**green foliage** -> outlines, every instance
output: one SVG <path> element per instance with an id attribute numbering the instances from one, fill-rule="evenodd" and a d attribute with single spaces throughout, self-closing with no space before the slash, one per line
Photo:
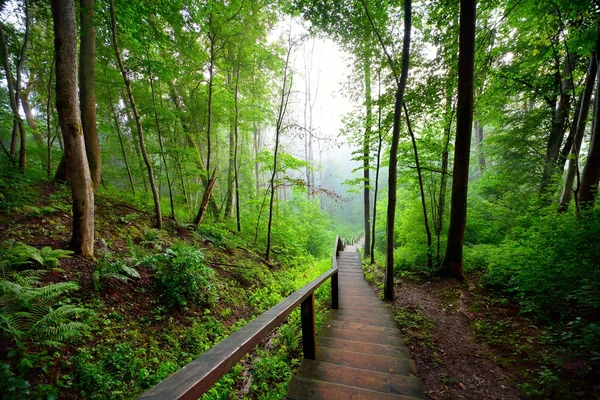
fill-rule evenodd
<path id="1" fill-rule="evenodd" d="M 122 260 L 114 260 L 106 259 L 99 262 L 95 267 L 92 276 L 95 290 L 98 291 L 102 288 L 101 280 L 110 278 L 117 279 L 123 282 L 127 283 L 133 278 L 140 278 L 139 272 L 133 267 L 129 266 Z"/>
<path id="2" fill-rule="evenodd" d="M 16 209 L 18 209 L 31 202 L 35 199 L 35 192 L 31 185 L 31 180 L 27 177 L 23 176 L 15 167 L 10 164 L 3 155 L 0 159 L 0 211 L 10 212 Z"/>
<path id="3" fill-rule="evenodd" d="M 199 226 L 197 232 L 200 237 L 211 242 L 216 246 L 225 249 L 232 249 L 242 245 L 242 241 L 225 226 L 221 224 L 214 224 L 204 223 Z"/>
<path id="4" fill-rule="evenodd" d="M 53 249 L 49 246 L 45 246 L 40 249 L 21 243 L 16 243 L 12 241 L 5 242 L 0 250 L 0 257 L 3 259 L 0 262 L 0 267 L 5 268 L 29 268 L 43 266 L 43 267 L 52 268 L 58 267 L 61 258 L 68 257 L 74 253 L 69 250 Z"/>
<path id="5" fill-rule="evenodd" d="M 597 308 L 600 303 L 600 295 L 599 286 L 596 278 L 600 272 L 599 267 L 600 243 L 594 239 L 600 235 L 599 211 L 594 211 L 584 217 L 578 218 L 563 214 L 550 214 L 533 218 L 528 222 L 532 225 L 514 239 L 505 241 L 488 263 L 489 271 L 484 281 L 493 286 L 503 288 L 513 293 L 519 301 L 524 311 L 549 312 L 563 315 L 572 314 L 574 309 L 585 313 Z"/>
<path id="6" fill-rule="evenodd" d="M 162 256 L 155 259 L 158 263 L 154 277 L 158 290 L 169 308 L 185 306 L 189 303 L 194 304 L 206 304 L 216 299 L 215 288 L 213 282 L 215 271 L 205 265 L 203 253 L 191 246 L 181 243 L 169 248 Z"/>
<path id="7" fill-rule="evenodd" d="M 67 304 L 66 294 L 78 289 L 78 285 L 72 282 L 66 282 L 40 285 L 40 277 L 45 271 L 26 270 L 21 272 L 12 272 L 6 273 L 4 278 L 0 279 L 0 324 L 4 333 L 15 340 L 34 340 L 49 345 L 59 346 L 68 339 L 80 335 L 86 324 L 75 320 L 85 309 Z"/>

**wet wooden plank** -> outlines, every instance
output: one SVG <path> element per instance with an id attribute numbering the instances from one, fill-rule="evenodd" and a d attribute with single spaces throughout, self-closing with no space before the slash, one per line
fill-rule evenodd
<path id="1" fill-rule="evenodd" d="M 390 394 L 416 397 L 421 399 L 424 395 L 423 386 L 419 378 L 411 376 L 405 376 L 383 373 L 348 367 L 328 363 L 320 361 L 308 360 L 303 361 L 300 369 L 298 375 L 304 378 L 315 379 L 320 381 L 329 382 Z"/>
<path id="2" fill-rule="evenodd" d="M 290 388 L 287 395 L 287 399 L 300 400 L 310 399 L 313 400 L 415 400 L 415 397 L 406 396 L 384 393 L 354 387 L 295 376 L 290 383 Z"/>
<path id="3" fill-rule="evenodd" d="M 340 350 L 321 347 L 319 349 L 319 360 L 335 364 L 356 368 L 364 369 L 378 372 L 402 375 L 416 375 L 416 367 L 412 360 L 368 354 Z"/>
<path id="4" fill-rule="evenodd" d="M 385 345 L 370 343 L 359 342 L 343 339 L 328 337 L 318 337 L 318 346 L 347 351 L 351 351 L 359 353 L 378 355 L 399 358 L 409 358 L 409 351 L 404 347 L 389 345 Z"/>

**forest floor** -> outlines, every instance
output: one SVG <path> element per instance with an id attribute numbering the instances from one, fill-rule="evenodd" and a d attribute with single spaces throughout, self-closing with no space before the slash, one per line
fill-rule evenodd
<path id="1" fill-rule="evenodd" d="M 67 294 L 60 300 L 86 309 L 78 318 L 87 326 L 78 337 L 67 341 L 60 347 L 43 347 L 29 340 L 18 343 L 7 335 L 0 339 L 0 392 L 10 392 L 5 398 L 125 399 L 134 398 L 228 336 L 330 267 L 329 260 L 318 262 L 308 257 L 301 257 L 295 262 L 268 262 L 246 241 L 220 224 L 206 223 L 197 232 L 166 218 L 162 232 L 153 228 L 152 213 L 106 194 L 96 196 L 96 260 L 89 260 L 76 256 L 61 258 L 55 268 L 48 268 L 41 283 L 76 282 L 80 288 Z M 299 311 L 294 311 L 286 323 L 279 326 L 208 392 L 205 398 L 278 398 L 285 394 L 288 382 L 301 359 Z M 29 189 L 32 193 L 10 212 L 0 211 L 0 260 L 19 242 L 38 248 L 49 246 L 54 249 L 69 249 L 71 223 L 69 191 L 43 184 Z M 168 308 L 154 279 L 157 267 L 144 261 L 167 253 L 179 245 L 201 252 L 204 264 L 213 270 L 214 294 L 204 303 Z M 101 287 L 94 279 L 95 274 L 110 263 L 119 263 L 135 269 L 141 275 L 126 282 L 106 276 L 100 278 Z M 327 287 L 317 293 L 318 306 L 321 311 L 327 307 Z M 318 316 L 319 325 L 326 313 L 320 312 Z"/>
<path id="2" fill-rule="evenodd" d="M 468 274 L 468 283 L 464 284 L 457 281 L 426 277 L 408 273 L 396 283 L 393 310 L 397 322 L 404 335 L 420 376 L 424 383 L 427 398 L 433 400 L 475 399 L 480 400 L 543 399 L 599 399 L 590 382 L 581 378 L 582 361 L 574 359 L 561 359 L 544 339 L 545 329 L 541 323 L 519 313 L 518 307 L 507 298 L 480 285 L 478 274 Z M 365 266 L 366 278 L 374 285 L 374 289 L 381 293 L 382 271 L 374 266 Z"/>

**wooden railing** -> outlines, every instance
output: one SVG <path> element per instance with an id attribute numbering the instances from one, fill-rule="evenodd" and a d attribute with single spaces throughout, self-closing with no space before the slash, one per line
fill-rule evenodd
<path id="1" fill-rule="evenodd" d="M 332 259 L 332 268 L 298 290 L 284 300 L 261 315 L 181 369 L 141 395 L 139 399 L 197 399 L 210 388 L 240 360 L 260 342 L 296 308 L 300 305 L 304 357 L 310 359 L 316 359 L 316 329 L 314 309 L 314 292 L 330 277 L 332 281 L 331 302 L 333 310 L 338 308 L 338 273 L 337 258 L 338 252 L 345 248 L 342 242 L 337 236 Z"/>

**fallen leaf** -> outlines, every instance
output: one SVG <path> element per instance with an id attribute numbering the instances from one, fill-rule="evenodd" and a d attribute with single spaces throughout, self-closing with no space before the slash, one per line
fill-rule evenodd
<path id="1" fill-rule="evenodd" d="M 464 390 L 466 390 L 466 386 L 461 382 L 459 382 L 460 387 Z"/>

